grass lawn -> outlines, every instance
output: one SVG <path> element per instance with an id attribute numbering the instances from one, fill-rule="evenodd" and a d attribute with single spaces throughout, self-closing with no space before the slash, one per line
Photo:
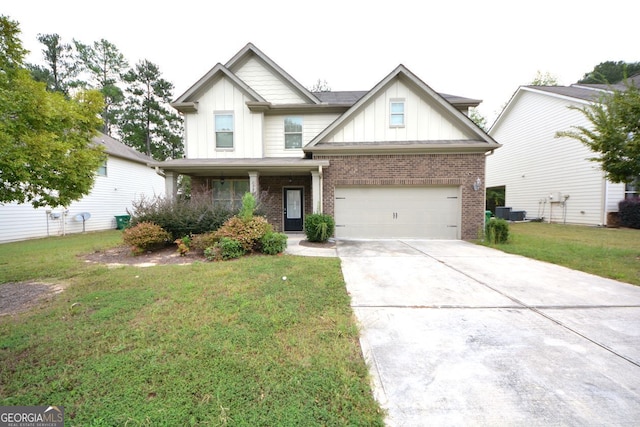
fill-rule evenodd
<path id="1" fill-rule="evenodd" d="M 337 259 L 288 256 L 253 256 L 234 261 L 140 268 L 127 266 L 115 268 L 83 263 L 76 255 L 117 245 L 121 238 L 119 230 L 0 245 L 0 283 L 33 280 L 68 284 L 66 290 L 49 302 L 16 317 L 0 316 L 0 405 L 63 405 L 67 425 L 92 426 L 123 425 L 165 426 L 206 425 L 216 426 L 383 425 L 383 414 L 372 396 L 367 369 L 360 351 L 357 329 Z"/>
<path id="2" fill-rule="evenodd" d="M 510 228 L 510 234 L 511 238 L 509 243 L 493 246 L 505 252 L 517 254 L 536 259 L 545 261 L 601 276 L 633 284 L 640 285 L 640 230 L 617 228 L 607 228 L 571 225 L 539 223 L 511 223 Z"/>

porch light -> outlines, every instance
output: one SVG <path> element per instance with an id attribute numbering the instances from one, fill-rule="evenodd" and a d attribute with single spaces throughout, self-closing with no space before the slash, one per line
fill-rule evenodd
<path id="1" fill-rule="evenodd" d="M 474 191 L 478 191 L 481 187 L 481 185 L 482 183 L 480 178 L 478 176 L 472 186 Z"/>

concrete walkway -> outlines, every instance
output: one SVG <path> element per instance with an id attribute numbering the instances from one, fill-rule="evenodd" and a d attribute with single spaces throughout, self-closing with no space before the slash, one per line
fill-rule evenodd
<path id="1" fill-rule="evenodd" d="M 460 241 L 338 241 L 337 250 L 352 305 L 361 327 L 361 345 L 371 372 L 376 397 L 388 413 L 387 424 L 391 426 L 461 425 L 567 425 L 571 426 L 640 425 L 640 287 L 633 286 Z"/>

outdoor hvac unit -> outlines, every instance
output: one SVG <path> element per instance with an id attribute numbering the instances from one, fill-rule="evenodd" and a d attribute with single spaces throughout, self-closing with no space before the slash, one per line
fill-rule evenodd
<path id="1" fill-rule="evenodd" d="M 496 207 L 495 210 L 495 217 L 501 219 L 509 220 L 510 218 L 511 207 Z"/>

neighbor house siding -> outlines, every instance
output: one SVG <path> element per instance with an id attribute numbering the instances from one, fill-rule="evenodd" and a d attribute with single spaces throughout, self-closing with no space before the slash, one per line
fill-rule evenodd
<path id="1" fill-rule="evenodd" d="M 606 182 L 597 162 L 587 160 L 595 155 L 576 139 L 555 137 L 558 131 L 572 130 L 572 126 L 590 126 L 582 113 L 568 106 L 582 107 L 586 104 L 530 90 L 520 90 L 490 134 L 504 146 L 487 158 L 487 187 L 506 186 L 506 205 L 514 210 L 525 210 L 529 218 L 540 217 L 554 221 L 565 221 L 569 223 L 586 224 L 603 224 Z M 549 196 L 560 193 L 564 197 L 569 196 L 564 207 L 557 203 L 551 203 Z M 609 192 L 612 197 L 618 190 L 610 185 Z"/>
<path id="2" fill-rule="evenodd" d="M 189 158 L 262 158 L 262 121 L 263 117 L 261 113 L 252 113 L 246 106 L 246 102 L 251 100 L 235 85 L 228 78 L 224 77 L 217 80 L 210 89 L 204 92 L 198 101 L 198 112 L 185 114 L 185 132 L 188 137 L 186 141 L 186 148 Z M 215 112 L 233 112 L 234 120 L 234 148 L 230 150 L 216 149 L 214 116 Z"/>
<path id="3" fill-rule="evenodd" d="M 427 154 L 401 155 L 314 155 L 314 159 L 330 160 L 330 166 L 323 170 L 323 209 L 326 214 L 334 215 L 334 191 L 336 186 L 459 186 L 461 190 L 461 238 L 467 240 L 477 238 L 482 230 L 484 219 L 484 191 L 473 191 L 473 182 L 478 178 L 484 182 L 485 172 L 485 154 Z"/>
<path id="4" fill-rule="evenodd" d="M 91 214 L 91 218 L 85 222 L 85 231 L 96 231 L 116 228 L 115 215 L 127 215 L 127 211 L 132 211 L 132 201 L 144 197 L 164 196 L 164 178 L 156 174 L 154 170 L 142 164 L 111 156 L 107 160 L 107 176 L 97 176 L 90 194 L 68 206 L 68 214 L 62 219 L 49 219 L 49 236 L 60 235 L 64 232 L 68 234 L 82 232 L 82 221 L 75 220 L 75 216 L 86 211 Z M 10 203 L 0 207 L 0 243 L 22 240 L 47 236 L 47 208 L 34 209 L 30 204 L 20 204 Z M 55 213 L 61 213 L 65 210 L 61 207 L 51 210 Z"/>
<path id="5" fill-rule="evenodd" d="M 394 141 L 462 140 L 475 138 L 470 131 L 433 99 L 421 97 L 399 79 L 396 79 L 383 91 L 360 110 L 347 122 L 326 139 L 328 143 Z M 389 127 L 389 111 L 391 99 L 397 100 L 401 99 L 405 101 L 405 125 L 401 127 Z"/>
<path id="6" fill-rule="evenodd" d="M 297 116 L 303 118 L 303 138 L 302 145 L 304 146 L 316 136 L 338 117 L 338 114 L 310 114 L 306 115 L 300 114 L 290 114 L 286 115 L 270 115 L 265 117 L 265 132 L 264 136 L 265 140 L 265 157 L 304 157 L 302 149 L 285 149 L 284 134 L 284 119 L 288 116 Z"/>
<path id="7" fill-rule="evenodd" d="M 290 87 L 291 86 L 279 78 L 261 61 L 254 57 L 248 60 L 237 69 L 233 70 L 235 74 L 254 90 L 262 96 L 265 100 L 274 104 L 303 103 L 306 101 Z"/>

